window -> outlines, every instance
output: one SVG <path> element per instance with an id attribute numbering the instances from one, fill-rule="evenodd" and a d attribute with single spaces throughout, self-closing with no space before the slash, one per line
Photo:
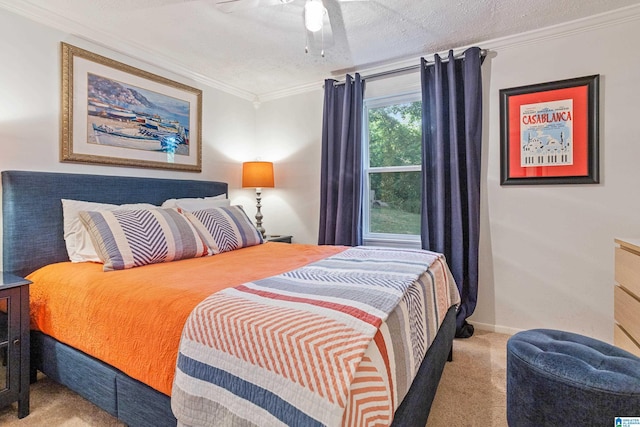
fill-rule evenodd
<path id="1" fill-rule="evenodd" d="M 414 245 L 420 241 L 421 181 L 421 96 L 419 92 L 405 95 L 364 100 L 363 160 L 365 181 L 363 208 L 364 236 L 365 244 L 374 244 L 378 242 Z"/>

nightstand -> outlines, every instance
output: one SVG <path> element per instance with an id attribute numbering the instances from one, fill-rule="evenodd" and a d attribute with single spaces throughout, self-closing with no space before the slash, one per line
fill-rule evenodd
<path id="1" fill-rule="evenodd" d="M 268 242 L 277 242 L 292 243 L 292 236 L 290 235 L 266 235 L 265 239 L 264 240 Z"/>
<path id="2" fill-rule="evenodd" d="M 23 418 L 29 414 L 29 365 L 30 361 L 29 302 L 29 287 L 30 281 L 11 274 L 2 272 L 2 282 L 0 282 L 0 362 L 0 408 L 18 401 L 18 417 Z"/>

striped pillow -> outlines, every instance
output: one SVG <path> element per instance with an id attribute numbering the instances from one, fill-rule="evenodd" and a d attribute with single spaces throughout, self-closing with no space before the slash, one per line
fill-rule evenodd
<path id="1" fill-rule="evenodd" d="M 145 210 L 96 211 L 83 211 L 79 213 L 80 218 L 90 235 L 99 257 L 104 262 L 103 271 L 126 269 L 150 264 L 209 255 L 209 250 L 193 227 L 180 213 L 173 209 L 149 209 Z"/>
<path id="2" fill-rule="evenodd" d="M 261 234 L 256 228 L 247 216 L 241 206 L 235 205 L 234 206 L 204 209 L 192 212 L 183 211 L 182 213 L 189 219 L 194 226 L 213 254 L 216 254 L 263 243 L 263 239 Z"/>

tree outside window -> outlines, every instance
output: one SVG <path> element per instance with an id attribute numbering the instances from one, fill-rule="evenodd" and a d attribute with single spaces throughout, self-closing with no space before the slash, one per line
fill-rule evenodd
<path id="1" fill-rule="evenodd" d="M 421 104 L 419 93 L 365 101 L 364 163 L 365 171 L 365 196 L 369 199 L 364 201 L 364 237 L 397 240 L 416 240 L 420 234 L 421 188 Z"/>

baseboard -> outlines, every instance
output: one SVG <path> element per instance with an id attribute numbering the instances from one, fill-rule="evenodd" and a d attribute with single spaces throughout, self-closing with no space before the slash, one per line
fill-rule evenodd
<path id="1" fill-rule="evenodd" d="M 490 332 L 500 333 L 509 335 L 513 335 L 523 330 L 519 329 L 513 328 L 503 326 L 483 323 L 476 322 L 472 322 L 468 322 L 473 325 L 475 329 Z"/>

